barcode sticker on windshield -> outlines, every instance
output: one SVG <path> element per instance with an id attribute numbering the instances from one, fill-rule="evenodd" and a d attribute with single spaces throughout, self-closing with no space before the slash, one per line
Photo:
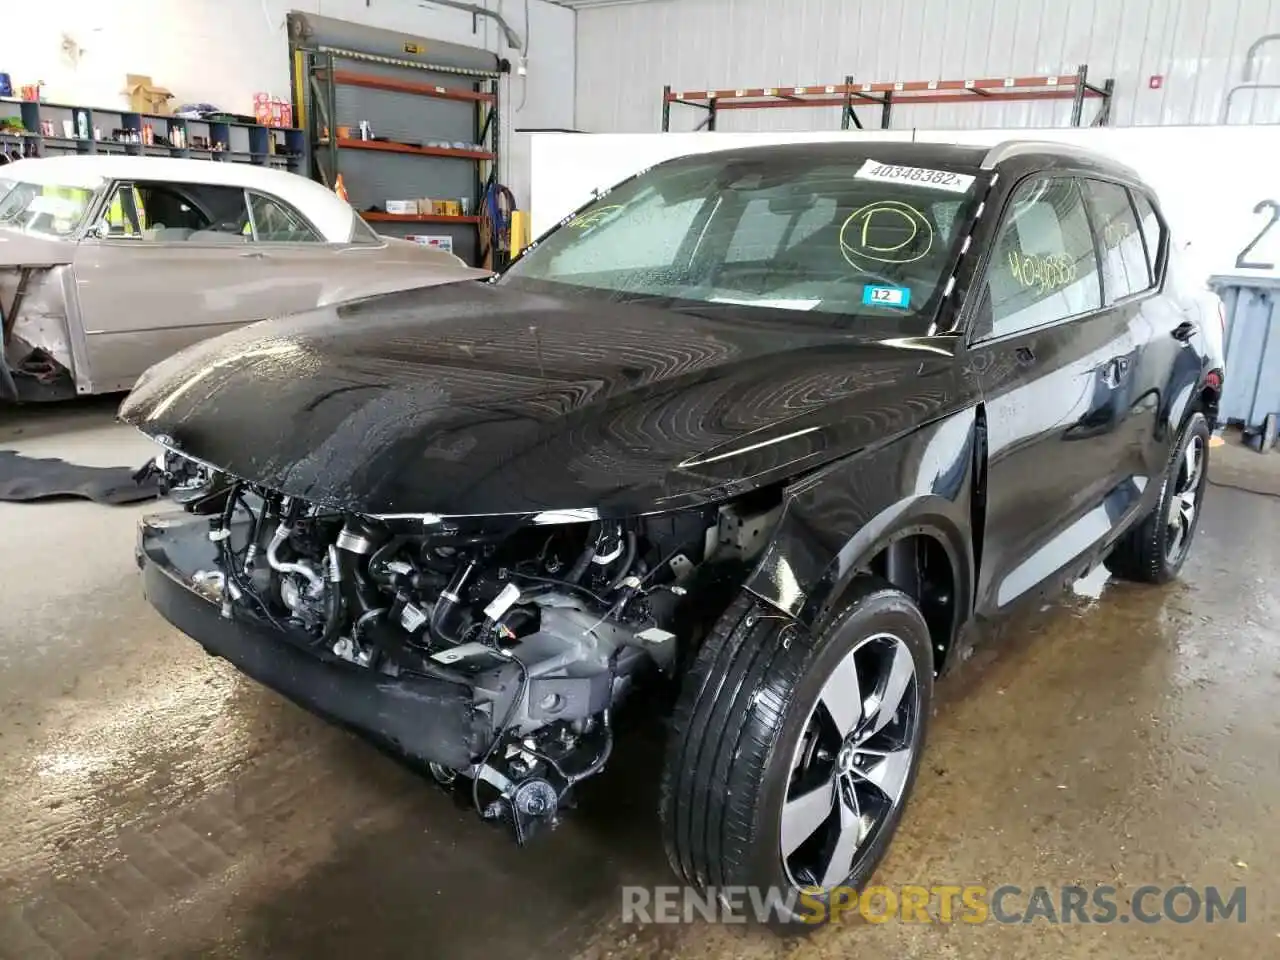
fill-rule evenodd
<path id="1" fill-rule="evenodd" d="M 924 168 L 887 164 L 872 160 L 867 160 L 854 176 L 859 179 L 907 184 L 958 193 L 967 192 L 975 180 L 974 176 Z"/>

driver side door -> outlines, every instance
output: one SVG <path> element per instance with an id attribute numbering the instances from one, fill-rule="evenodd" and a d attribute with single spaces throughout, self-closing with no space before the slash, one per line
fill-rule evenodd
<path id="1" fill-rule="evenodd" d="M 269 313 L 270 267 L 252 238 L 243 190 L 230 186 L 137 181 L 115 184 L 97 228 L 78 244 L 74 262 L 76 292 L 85 338 L 89 377 L 96 392 L 126 389 L 150 366 L 187 346 Z"/>
<path id="2" fill-rule="evenodd" d="M 1110 537 L 1142 492 L 1124 483 L 1132 459 L 1126 423 L 1129 416 L 1129 379 L 1136 365 L 1136 345 L 1128 312 L 1105 307 L 1099 255 L 1080 180 L 1070 175 L 1032 176 L 1015 187 L 1005 207 L 982 282 L 977 288 L 978 308 L 968 335 L 967 361 L 981 384 L 987 419 L 986 515 L 979 578 L 978 611 L 992 615 L 1040 586 L 1080 572 L 1077 567 L 1098 543 Z"/>

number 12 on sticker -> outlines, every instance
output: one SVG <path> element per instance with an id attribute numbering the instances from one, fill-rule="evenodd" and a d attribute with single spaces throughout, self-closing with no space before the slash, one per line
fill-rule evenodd
<path id="1" fill-rule="evenodd" d="M 910 289 L 888 286 L 864 285 L 862 304 L 868 306 L 908 308 L 910 300 Z"/>

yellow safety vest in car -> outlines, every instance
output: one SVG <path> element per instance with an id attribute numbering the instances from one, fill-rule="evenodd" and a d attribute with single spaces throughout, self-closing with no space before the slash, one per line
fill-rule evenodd
<path id="1" fill-rule="evenodd" d="M 117 236 L 134 236 L 134 227 L 123 207 L 121 193 L 118 189 L 114 195 L 107 214 L 107 221 L 109 225 L 111 234 Z M 136 187 L 132 187 L 133 201 L 138 220 L 138 230 L 146 230 L 146 216 L 140 194 Z"/>

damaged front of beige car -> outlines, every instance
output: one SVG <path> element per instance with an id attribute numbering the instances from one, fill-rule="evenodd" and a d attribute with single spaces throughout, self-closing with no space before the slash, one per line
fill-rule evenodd
<path id="1" fill-rule="evenodd" d="M 74 327 L 70 314 L 76 302 L 72 263 L 78 236 L 95 202 L 102 184 L 87 183 L 52 184 L 0 177 L 0 315 L 3 332 L 3 349 L 0 353 L 0 401 L 53 400 L 75 396 L 75 346 L 70 332 Z"/>

